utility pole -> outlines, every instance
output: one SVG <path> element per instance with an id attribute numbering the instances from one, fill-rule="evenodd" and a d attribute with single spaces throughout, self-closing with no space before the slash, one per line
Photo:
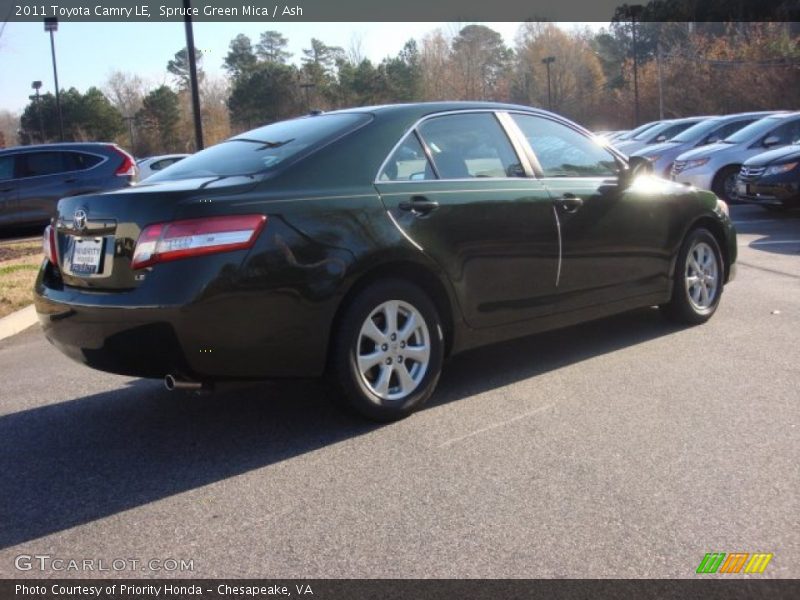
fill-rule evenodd
<path id="1" fill-rule="evenodd" d="M 641 13 L 643 9 L 642 5 L 633 5 L 628 8 L 628 12 L 631 18 L 632 26 L 633 56 L 634 86 L 635 122 L 634 127 L 638 126 L 640 121 L 638 83 L 638 55 L 637 38 L 636 19 Z"/>
<path id="2" fill-rule="evenodd" d="M 196 152 L 204 149 L 200 107 L 199 90 L 197 74 L 196 57 L 190 6 L 190 0 L 183 0 L 183 6 L 185 10 L 185 30 L 188 62 L 189 61 L 190 82 L 194 123 Z"/>
<path id="3" fill-rule="evenodd" d="M 40 132 L 40 139 L 41 143 L 45 143 L 45 137 L 44 130 L 41 107 L 41 99 L 39 90 L 42 86 L 42 81 L 32 81 L 31 87 L 35 90 L 35 95 L 28 97 L 35 102 L 37 116 Z"/>
<path id="4" fill-rule="evenodd" d="M 46 32 L 49 32 L 51 45 L 51 50 L 55 88 L 55 94 L 57 110 L 59 133 L 59 138 L 60 142 L 64 142 L 64 137 L 63 120 L 60 99 L 60 95 L 57 71 L 56 57 L 54 43 L 54 32 L 58 30 L 58 19 L 54 17 L 44 18 L 44 28 Z"/>
<path id="5" fill-rule="evenodd" d="M 132 156 L 135 156 L 135 143 L 134 138 L 133 123 L 136 117 L 134 116 L 124 116 L 124 120 L 128 122 L 131 153 Z"/>
<path id="6" fill-rule="evenodd" d="M 662 54 L 662 47 L 659 39 L 657 46 L 657 64 L 658 84 L 659 106 L 659 119 L 664 120 L 663 98 L 662 75 L 662 63 L 663 59 Z"/>
<path id="7" fill-rule="evenodd" d="M 552 111 L 552 104 L 551 81 L 551 75 L 550 66 L 555 60 L 555 56 L 548 56 L 543 58 L 541 62 L 545 64 L 547 72 L 548 92 L 548 110 Z"/>

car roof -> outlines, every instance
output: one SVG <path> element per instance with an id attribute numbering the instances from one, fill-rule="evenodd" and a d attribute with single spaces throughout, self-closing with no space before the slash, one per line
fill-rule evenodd
<path id="1" fill-rule="evenodd" d="M 497 110 L 520 111 L 561 118 L 557 114 L 538 108 L 522 105 L 508 103 L 477 101 L 436 101 L 413 103 L 376 105 L 343 109 L 319 114 L 365 113 L 380 115 L 389 115 L 404 116 L 421 118 L 427 115 L 443 112 L 478 110 Z"/>
<path id="2" fill-rule="evenodd" d="M 9 148 L 0 149 L 0 154 L 4 154 L 20 152 L 39 151 L 76 150 L 100 150 L 115 145 L 109 142 L 66 142 L 64 143 L 58 143 L 14 146 Z"/>

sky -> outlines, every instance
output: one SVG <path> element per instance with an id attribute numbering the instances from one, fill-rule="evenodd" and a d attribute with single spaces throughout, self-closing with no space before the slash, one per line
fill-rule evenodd
<path id="1" fill-rule="evenodd" d="M 183 22 L 167 23 L 60 23 L 55 37 L 59 84 L 62 89 L 73 87 L 84 93 L 91 86 L 103 88 L 110 74 L 117 70 L 138 74 L 153 86 L 172 82 L 165 68 L 168 60 L 186 44 Z M 281 23 L 270 22 L 206 23 L 194 22 L 195 46 L 203 52 L 203 69 L 211 75 L 223 76 L 222 61 L 227 53 L 230 40 L 240 33 L 248 35 L 255 44 L 261 31 L 276 29 L 289 39 L 289 51 L 293 53 L 292 62 L 299 61 L 302 48 L 307 47 L 312 36 L 321 39 L 324 43 L 349 49 L 355 40 L 359 41 L 362 54 L 374 62 L 396 54 L 410 38 L 419 39 L 437 27 L 446 32 L 457 32 L 463 23 L 311 23 L 307 22 Z M 42 80 L 41 93 L 53 92 L 54 88 L 49 36 L 44 32 L 42 23 L 10 23 L 5 23 L 0 42 L 0 110 L 21 111 L 29 101 L 32 80 Z M 502 34 L 508 45 L 513 45 L 520 23 L 486 23 L 490 27 Z M 567 29 L 587 26 L 598 30 L 604 23 L 566 23 L 559 25 Z"/>

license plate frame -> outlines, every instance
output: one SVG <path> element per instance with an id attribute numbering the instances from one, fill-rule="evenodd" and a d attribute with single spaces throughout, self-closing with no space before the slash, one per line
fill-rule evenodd
<path id="1" fill-rule="evenodd" d="M 77 276 L 91 276 L 99 274 L 102 269 L 105 241 L 103 237 L 76 237 L 72 239 L 70 255 L 70 269 L 71 273 Z"/>

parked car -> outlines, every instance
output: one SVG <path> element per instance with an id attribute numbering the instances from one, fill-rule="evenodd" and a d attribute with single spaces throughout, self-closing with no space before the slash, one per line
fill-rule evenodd
<path id="1" fill-rule="evenodd" d="M 748 159 L 767 150 L 787 145 L 800 136 L 800 112 L 775 114 L 765 117 L 741 129 L 720 142 L 689 151 L 678 156 L 674 162 L 671 177 L 675 181 L 696 186 L 701 189 L 709 189 L 728 202 L 736 200 L 736 181 L 742 164 Z"/>
<path id="2" fill-rule="evenodd" d="M 737 197 L 740 201 L 757 204 L 769 210 L 783 210 L 800 206 L 800 140 L 796 140 L 792 145 L 759 154 L 745 161 L 738 176 Z"/>
<path id="3" fill-rule="evenodd" d="M 604 136 L 608 141 L 613 142 L 629 132 L 629 130 L 619 130 L 621 131 L 617 131 L 611 132 L 607 135 Z"/>
<path id="4" fill-rule="evenodd" d="M 674 160 L 681 154 L 695 148 L 718 142 L 753 122 L 777 111 L 770 112 L 758 112 L 744 113 L 724 116 L 712 117 L 691 126 L 669 140 L 643 148 L 630 154 L 643 157 L 651 161 L 655 174 L 669 178 Z"/>
<path id="5" fill-rule="evenodd" d="M 137 166 L 139 170 L 139 181 L 143 181 L 152 175 L 172 165 L 189 156 L 189 154 L 169 154 L 144 158 L 137 160 Z"/>
<path id="6" fill-rule="evenodd" d="M 639 150 L 650 145 L 666 141 L 697 123 L 702 122 L 709 117 L 688 117 L 690 118 L 676 119 L 663 121 L 628 140 L 613 144 L 618 150 L 629 155 L 633 154 Z"/>
<path id="7" fill-rule="evenodd" d="M 615 139 L 616 143 L 621 143 L 621 142 L 630 140 L 646 131 L 647 130 L 658 125 L 664 121 L 653 121 L 641 125 L 633 129 L 620 134 Z"/>
<path id="8" fill-rule="evenodd" d="M 127 187 L 135 180 L 137 173 L 134 161 L 131 156 L 114 144 L 98 143 L 61 143 L 53 144 L 16 147 L 0 151 L 0 226 L 46 225 L 55 213 L 56 204 L 60 198 Z"/>
<path id="9" fill-rule="evenodd" d="M 332 397 L 371 419 L 401 419 L 421 406 L 435 389 L 444 357 L 466 349 L 645 306 L 660 305 L 667 316 L 685 323 L 701 323 L 713 316 L 736 259 L 736 235 L 725 205 L 713 195 L 650 176 L 636 177 L 642 164 L 598 143 L 590 132 L 554 114 L 521 106 L 475 102 L 443 102 L 349 109 L 274 123 L 199 152 L 127 190 L 60 200 L 57 218 L 44 234 L 47 255 L 35 285 L 35 304 L 47 339 L 68 356 L 97 369 L 141 377 L 164 377 L 168 388 L 195 387 L 219 380 L 328 376 L 338 390 Z"/>

